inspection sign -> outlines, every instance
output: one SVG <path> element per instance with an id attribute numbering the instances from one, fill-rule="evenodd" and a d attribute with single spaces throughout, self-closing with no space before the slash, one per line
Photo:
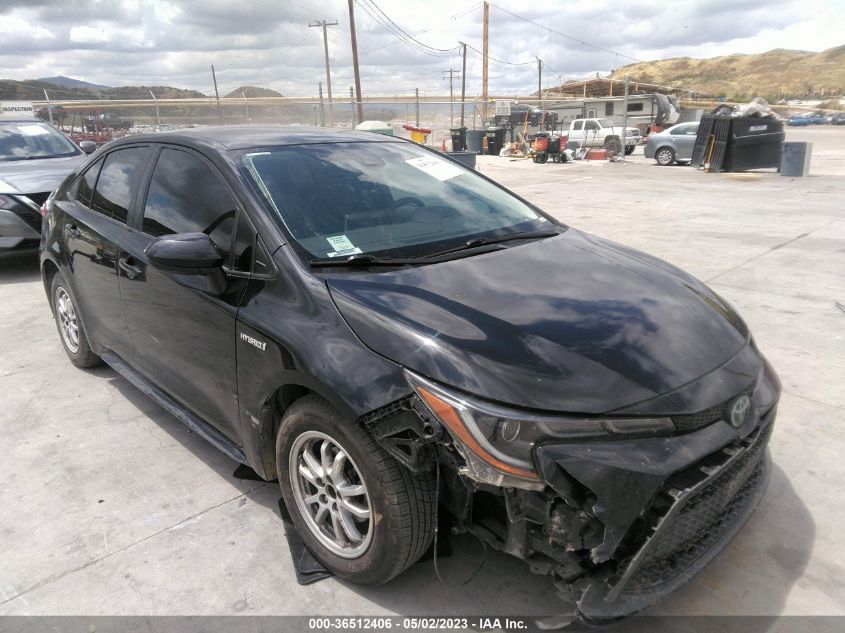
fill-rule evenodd
<path id="1" fill-rule="evenodd" d="M 34 108 L 32 102 L 28 101 L 0 101 L 0 117 L 7 118 L 26 116 L 30 117 L 34 116 Z"/>

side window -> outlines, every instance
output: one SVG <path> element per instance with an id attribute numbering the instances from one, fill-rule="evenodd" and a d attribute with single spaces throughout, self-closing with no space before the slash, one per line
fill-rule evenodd
<path id="1" fill-rule="evenodd" d="M 125 223 L 139 184 L 140 179 L 149 151 L 147 147 L 133 147 L 112 152 L 106 156 L 100 174 L 93 197 L 92 209 L 116 220 Z"/>
<path id="2" fill-rule="evenodd" d="M 583 121 L 575 121 L 573 124 L 572 129 L 575 131 L 579 131 L 583 129 Z"/>
<path id="3" fill-rule="evenodd" d="M 594 121 L 586 121 L 585 126 L 585 130 L 598 130 L 598 124 Z"/>
<path id="4" fill-rule="evenodd" d="M 237 210 L 235 202 L 218 176 L 205 162 L 188 152 L 167 148 L 159 156 L 152 177 L 147 195 L 142 224 L 143 232 L 154 237 L 168 234 L 198 232 L 206 233 L 224 254 L 229 255 Z"/>
<path id="5" fill-rule="evenodd" d="M 87 207 L 91 207 L 96 180 L 101 168 L 103 161 L 99 160 L 85 171 L 78 179 L 74 187 L 75 191 L 71 192 L 72 197 L 83 206 Z"/>

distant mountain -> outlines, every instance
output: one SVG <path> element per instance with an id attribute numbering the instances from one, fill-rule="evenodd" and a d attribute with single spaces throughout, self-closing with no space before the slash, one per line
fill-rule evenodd
<path id="1" fill-rule="evenodd" d="M 764 97 L 772 103 L 782 98 L 841 95 L 845 92 L 845 45 L 817 53 L 796 50 L 776 49 L 760 54 L 737 54 L 707 59 L 684 57 L 631 64 L 616 70 L 610 77 L 622 80 L 627 74 L 631 80 L 670 86 L 741 102 L 757 96 Z"/>
<path id="2" fill-rule="evenodd" d="M 85 89 L 97 92 L 102 89 L 109 88 L 109 86 L 101 85 L 63 76 L 56 76 L 37 79 L 36 81 L 44 83 L 48 83 L 62 88 Z"/>
<path id="3" fill-rule="evenodd" d="M 169 86 L 121 86 L 103 89 L 100 93 L 103 98 L 110 99 L 151 99 L 150 90 L 154 94 L 157 99 L 173 99 L 202 98 L 208 96 L 201 92 L 194 90 L 177 88 Z"/>
<path id="4" fill-rule="evenodd" d="M 61 86 L 41 80 L 0 80 L 0 100 L 27 100 L 40 101 L 44 99 L 45 88 L 51 100 L 59 101 L 64 100 L 119 99 L 151 99 L 150 90 L 160 99 L 201 98 L 207 96 L 198 91 L 176 88 L 168 86 L 140 86 L 98 87 L 94 88 Z M 96 84 L 86 84 L 92 86 Z"/>
<path id="5" fill-rule="evenodd" d="M 248 85 L 244 85 L 237 88 L 226 95 L 225 98 L 240 98 L 245 95 L 247 98 L 264 97 L 282 97 L 283 95 L 278 92 L 271 89 Z"/>

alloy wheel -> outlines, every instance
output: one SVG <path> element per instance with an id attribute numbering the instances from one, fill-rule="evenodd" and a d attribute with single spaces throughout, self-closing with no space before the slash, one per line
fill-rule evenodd
<path id="1" fill-rule="evenodd" d="M 66 346 L 74 354 L 79 351 L 79 327 L 76 312 L 72 300 L 64 288 L 59 287 L 56 292 L 55 300 L 56 310 L 56 316 L 58 320 L 61 333 Z"/>
<path id="2" fill-rule="evenodd" d="M 289 457 L 289 473 L 292 489 L 299 511 L 312 534 L 331 552 L 343 558 L 357 558 L 365 552 L 372 538 L 373 526 L 371 505 L 367 489 L 359 470 L 346 450 L 336 440 L 321 432 L 309 431 L 300 435 L 292 445 Z"/>

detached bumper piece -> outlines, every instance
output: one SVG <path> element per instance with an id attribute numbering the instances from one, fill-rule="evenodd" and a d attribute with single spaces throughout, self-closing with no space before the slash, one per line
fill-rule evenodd
<path id="1" fill-rule="evenodd" d="M 697 573 L 728 544 L 757 505 L 766 489 L 770 473 L 770 462 L 767 446 L 773 427 L 771 413 L 761 423 L 756 430 L 737 445 L 730 445 L 708 456 L 693 466 L 668 478 L 645 517 L 632 527 L 626 541 L 643 543 L 637 551 L 619 564 L 615 572 L 589 579 L 576 600 L 580 617 L 598 620 L 629 615 L 648 607 L 675 590 Z"/>

